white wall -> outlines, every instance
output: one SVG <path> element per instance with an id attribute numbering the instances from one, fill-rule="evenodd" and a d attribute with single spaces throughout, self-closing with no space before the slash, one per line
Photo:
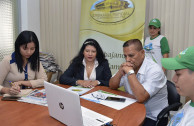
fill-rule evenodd
<path id="1" fill-rule="evenodd" d="M 34 31 L 40 41 L 40 1 L 38 0 L 19 0 L 19 7 L 20 5 L 19 9 L 20 13 L 19 17 L 20 17 L 19 24 L 20 26 L 19 25 L 19 30 L 20 32 L 25 30 L 29 30 Z"/>

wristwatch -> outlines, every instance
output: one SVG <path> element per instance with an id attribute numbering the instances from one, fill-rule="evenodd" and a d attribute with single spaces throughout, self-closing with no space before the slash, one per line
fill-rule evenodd
<path id="1" fill-rule="evenodd" d="M 128 76 L 135 73 L 134 70 L 130 70 L 127 74 L 127 76 Z"/>

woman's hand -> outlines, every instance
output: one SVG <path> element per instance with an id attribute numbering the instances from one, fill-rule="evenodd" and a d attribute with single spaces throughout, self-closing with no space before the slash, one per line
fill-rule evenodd
<path id="1" fill-rule="evenodd" d="M 92 87 L 94 87 L 98 85 L 98 81 L 96 80 L 92 81 L 91 82 Z"/>
<path id="2" fill-rule="evenodd" d="M 16 82 L 12 82 L 13 85 L 16 85 L 21 86 L 22 85 L 22 81 L 18 81 Z"/>
<path id="3" fill-rule="evenodd" d="M 90 87 L 90 82 L 92 81 L 88 80 L 78 80 L 77 83 L 78 84 L 84 87 Z"/>
<path id="4" fill-rule="evenodd" d="M 78 80 L 77 83 L 78 84 L 84 87 L 91 88 L 92 87 L 96 87 L 94 86 L 98 85 L 98 81 L 96 79 L 95 81 L 89 80 Z"/>
<path id="5" fill-rule="evenodd" d="M 13 84 L 13 85 L 9 90 L 9 94 L 11 95 L 15 95 L 19 94 L 20 90 L 20 86 L 17 84 Z"/>
<path id="6" fill-rule="evenodd" d="M 19 86 L 23 85 L 28 87 L 32 87 L 31 83 L 29 82 L 31 81 L 16 81 L 18 82 L 13 82 L 13 84 L 17 84 Z"/>

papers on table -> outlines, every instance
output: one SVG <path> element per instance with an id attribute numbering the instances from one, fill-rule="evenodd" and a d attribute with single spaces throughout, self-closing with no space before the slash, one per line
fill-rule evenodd
<path id="1" fill-rule="evenodd" d="M 94 102 L 110 107 L 117 110 L 120 110 L 129 105 L 137 101 L 134 99 L 133 99 L 126 97 L 118 95 L 108 92 L 102 91 L 103 90 L 99 90 L 94 92 L 81 96 L 81 98 Z M 124 99 L 126 99 L 125 102 L 118 102 L 105 100 L 103 99 L 107 99 L 105 98 L 109 96 L 112 97 L 126 98 Z M 94 97 L 94 94 L 97 93 L 100 95 L 101 95 L 102 98 L 96 97 Z"/>
<path id="2" fill-rule="evenodd" d="M 17 99 L 17 101 L 29 103 L 34 104 L 40 105 L 47 106 L 46 96 L 45 89 L 39 90 L 35 89 L 34 91 L 29 94 L 29 95 L 21 97 L 18 101 Z"/>
<path id="3" fill-rule="evenodd" d="M 72 86 L 69 88 L 67 89 L 70 90 L 79 94 L 80 95 L 81 95 L 87 92 L 93 88 L 85 88 L 81 86 Z"/>
<path id="4" fill-rule="evenodd" d="M 108 92 L 100 90 L 94 92 L 81 96 L 81 98 L 94 102 L 110 107 L 117 110 L 123 109 L 125 107 L 135 102 L 137 100 L 126 97 L 118 95 Z M 32 89 L 25 89 L 20 91 L 22 92 L 17 96 L 22 98 L 18 99 L 20 100 L 15 99 L 20 102 L 24 102 L 34 104 L 46 106 L 48 106 L 47 103 L 45 89 L 40 90 L 36 89 L 32 91 Z M 79 86 L 71 86 L 71 87 L 67 89 L 73 91 L 81 95 L 87 92 L 93 88 L 86 88 Z M 126 99 L 125 102 L 120 102 L 104 100 L 105 99 L 109 96 L 112 97 L 124 98 Z M 8 96 L 6 97 L 10 96 L 7 94 L 3 94 L 6 95 L 2 97 Z M 97 97 L 95 96 L 99 96 Z M 100 96 L 100 99 L 99 97 Z"/>
<path id="5" fill-rule="evenodd" d="M 29 95 L 21 97 L 18 101 L 17 99 L 17 101 L 29 103 L 34 104 L 46 106 L 49 106 L 47 105 L 46 96 L 45 89 L 39 90 L 35 89 L 34 91 L 29 94 Z M 75 92 L 79 94 L 80 95 L 81 95 L 92 89 L 93 88 L 86 88 L 79 86 L 73 86 L 67 89 Z"/>

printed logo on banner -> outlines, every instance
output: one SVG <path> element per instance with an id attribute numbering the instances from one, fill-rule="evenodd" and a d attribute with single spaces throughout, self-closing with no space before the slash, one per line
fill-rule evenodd
<path id="1" fill-rule="evenodd" d="M 122 21 L 128 18 L 133 14 L 134 10 L 134 5 L 132 1 L 128 0 L 97 0 L 92 6 L 90 10 L 90 14 L 93 19 L 99 22 L 104 23 L 114 23 Z"/>

